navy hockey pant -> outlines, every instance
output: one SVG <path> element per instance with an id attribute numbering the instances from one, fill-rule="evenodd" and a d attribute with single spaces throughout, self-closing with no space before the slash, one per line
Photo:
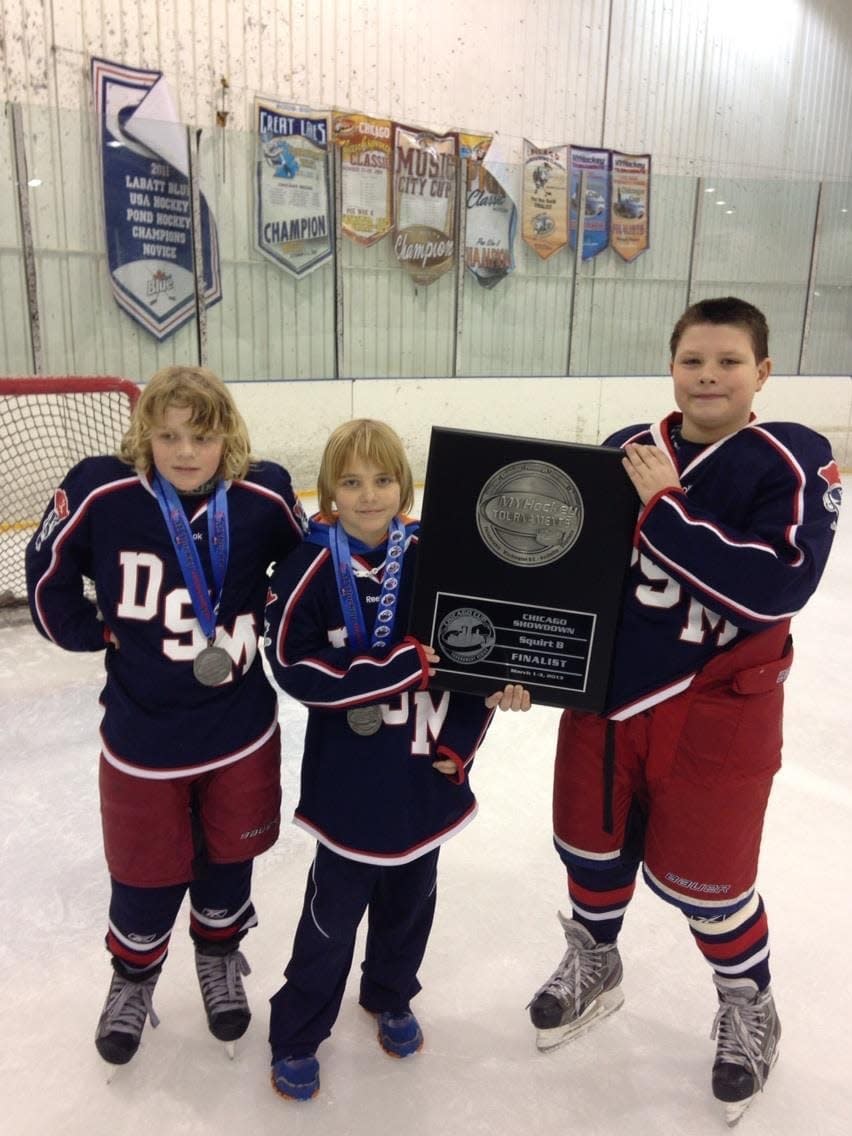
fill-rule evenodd
<path id="1" fill-rule="evenodd" d="M 368 911 L 368 929 L 359 996 L 360 1003 L 368 1012 L 405 1011 L 420 988 L 417 976 L 431 929 L 435 909 L 438 848 L 404 865 L 381 866 L 345 859 L 320 844 L 309 873 L 303 909 L 295 937 L 292 957 L 285 970 L 286 984 L 271 998 L 270 1041 L 273 1062 L 282 1058 L 311 1054 L 330 1033 L 337 1017 L 352 963 L 357 930 L 364 914 Z"/>

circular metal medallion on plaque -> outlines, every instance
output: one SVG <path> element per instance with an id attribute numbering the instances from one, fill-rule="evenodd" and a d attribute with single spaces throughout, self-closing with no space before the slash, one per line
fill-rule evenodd
<path id="1" fill-rule="evenodd" d="M 438 640 L 442 653 L 456 663 L 471 664 L 480 661 L 490 654 L 496 642 L 496 633 L 493 624 L 486 614 L 476 608 L 462 607 L 449 612 L 440 623 L 438 630 Z"/>
<path id="2" fill-rule="evenodd" d="M 376 733 L 382 725 L 382 711 L 379 705 L 374 704 L 366 706 L 349 708 L 346 713 L 347 723 L 352 731 L 361 736 L 370 736 Z"/>
<path id="3" fill-rule="evenodd" d="M 479 494 L 476 507 L 476 524 L 482 539 L 491 552 L 504 562 L 523 567 L 549 564 L 563 557 L 577 541 L 583 525 L 584 509 L 582 497 L 573 479 L 558 467 L 544 461 L 530 460 L 515 462 L 501 468 L 489 477 Z"/>
<path id="4" fill-rule="evenodd" d="M 193 659 L 193 671 L 196 679 L 202 684 L 208 686 L 216 686 L 230 677 L 232 668 L 232 660 L 227 651 L 219 647 L 208 645 Z"/>

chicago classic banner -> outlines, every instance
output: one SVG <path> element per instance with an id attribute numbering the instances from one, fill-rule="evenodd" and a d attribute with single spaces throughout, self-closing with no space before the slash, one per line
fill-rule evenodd
<path id="1" fill-rule="evenodd" d="M 439 136 L 426 131 L 420 131 L 396 124 L 394 130 L 395 163 L 394 172 L 395 255 L 415 283 L 429 285 L 452 267 L 455 253 L 454 231 L 458 177 L 457 143 L 455 134 Z"/>
<path id="2" fill-rule="evenodd" d="M 298 278 L 314 270 L 332 256 L 332 229 L 329 205 L 328 143 L 329 137 L 328 116 L 324 113 L 315 113 L 258 97 L 255 102 L 255 113 L 258 151 L 256 167 L 256 247 L 265 255 Z"/>
<path id="3" fill-rule="evenodd" d="M 134 68 L 93 57 L 91 72 L 99 124 L 107 256 L 113 293 L 118 305 L 158 340 L 163 341 L 194 316 L 196 303 L 187 130 L 179 121 L 174 101 L 161 72 Z M 222 297 L 216 227 L 205 199 L 200 195 L 204 296 L 207 306 L 217 303 Z"/>
<path id="4" fill-rule="evenodd" d="M 342 180 L 342 204 L 341 229 L 344 235 L 357 243 L 368 246 L 378 242 L 389 232 L 393 224 L 391 169 L 393 157 L 392 124 L 389 120 L 373 118 L 362 114 L 335 112 L 333 116 L 333 140 L 340 147 Z"/>
<path id="5" fill-rule="evenodd" d="M 651 154 L 633 155 L 612 151 L 612 197 L 611 244 L 614 251 L 626 261 L 631 262 L 649 247 L 650 188 Z"/>
<path id="6" fill-rule="evenodd" d="M 568 146 L 563 146 L 541 149 L 524 139 L 522 230 L 523 239 L 542 259 L 546 259 L 566 245 L 568 237 Z"/>

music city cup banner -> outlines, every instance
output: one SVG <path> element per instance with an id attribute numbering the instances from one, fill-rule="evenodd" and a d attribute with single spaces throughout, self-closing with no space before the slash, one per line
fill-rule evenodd
<path id="1" fill-rule="evenodd" d="M 394 124 L 394 254 L 416 284 L 429 285 L 452 267 L 455 253 L 454 227 L 458 179 L 457 139 L 454 133 L 442 136 Z"/>
<path id="2" fill-rule="evenodd" d="M 546 259 L 565 246 L 568 239 L 568 146 L 563 146 L 541 149 L 524 139 L 523 147 L 522 238 L 542 259 Z"/>
<path id="3" fill-rule="evenodd" d="M 459 157 L 466 159 L 465 234 L 465 265 L 483 287 L 492 288 L 507 276 L 514 268 L 513 248 L 517 213 L 514 203 L 502 187 L 484 166 L 483 162 L 491 143 L 492 136 L 459 132 Z"/>
<path id="4" fill-rule="evenodd" d="M 571 146 L 570 248 L 576 249 L 578 221 L 578 203 L 581 175 L 585 170 L 586 174 L 582 260 L 590 259 L 605 249 L 609 243 L 610 203 L 610 151 L 597 148 L 581 148 Z"/>
<path id="5" fill-rule="evenodd" d="M 650 184 L 651 154 L 630 155 L 613 150 L 612 161 L 611 246 L 622 259 L 629 262 L 633 260 L 649 247 Z"/>
<path id="6" fill-rule="evenodd" d="M 256 248 L 298 279 L 332 257 L 332 222 L 329 206 L 330 199 L 328 158 L 329 132 L 328 115 L 257 97 L 255 104 L 257 140 L 256 187 Z"/>
<path id="7" fill-rule="evenodd" d="M 350 239 L 364 246 L 375 244 L 389 233 L 393 225 L 392 176 L 393 146 L 391 121 L 354 113 L 333 112 L 332 140 L 340 147 L 342 182 L 342 202 L 341 231 Z"/>
<path id="8" fill-rule="evenodd" d="M 134 68 L 93 57 L 91 68 L 95 104 L 99 122 L 106 246 L 112 289 L 117 305 L 161 342 L 194 316 L 196 304 L 187 128 L 179 121 L 174 102 L 162 72 Z M 222 295 L 216 227 L 203 193 L 200 197 L 204 299 L 208 307 L 219 301 Z"/>

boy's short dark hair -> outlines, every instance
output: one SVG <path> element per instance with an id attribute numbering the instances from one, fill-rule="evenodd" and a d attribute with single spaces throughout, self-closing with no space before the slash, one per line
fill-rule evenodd
<path id="1" fill-rule="evenodd" d="M 735 325 L 742 328 L 749 334 L 754 352 L 756 361 L 760 363 L 769 356 L 769 330 L 765 315 L 755 306 L 739 298 L 730 296 L 703 300 L 691 305 L 682 315 L 675 326 L 670 339 L 671 358 L 674 358 L 680 339 L 689 327 L 703 323 Z"/>

